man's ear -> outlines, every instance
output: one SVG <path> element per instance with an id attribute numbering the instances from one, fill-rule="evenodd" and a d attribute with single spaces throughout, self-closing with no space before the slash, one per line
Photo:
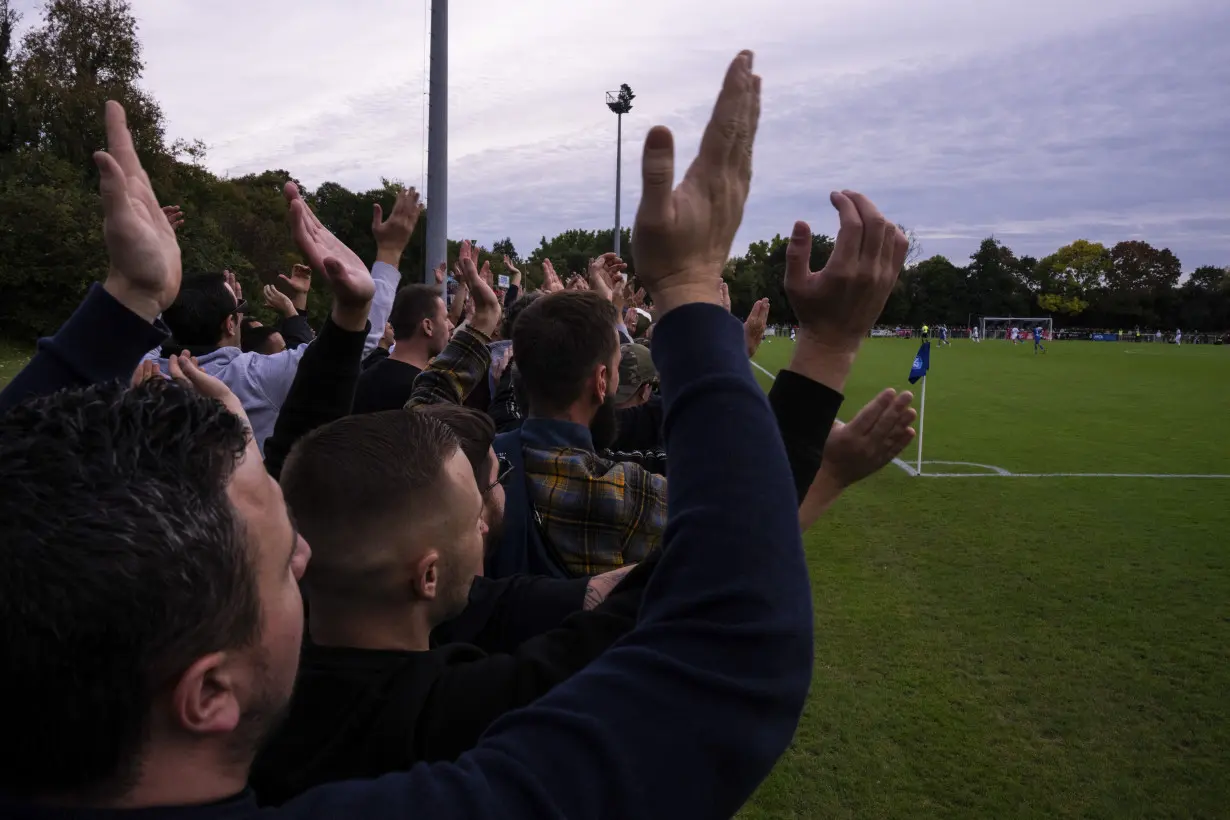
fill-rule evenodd
<path id="1" fill-rule="evenodd" d="M 438 596 L 440 589 L 439 553 L 432 548 L 414 562 L 411 568 L 411 584 L 415 595 L 420 599 L 432 601 Z"/>
<path id="2" fill-rule="evenodd" d="M 420 327 L 421 331 L 425 337 L 432 338 L 434 334 L 434 321 L 428 317 L 422 320 Z"/>
<path id="3" fill-rule="evenodd" d="M 232 313 L 225 320 L 223 329 L 226 338 L 232 338 L 236 337 L 239 331 L 239 319 L 237 315 Z"/>
<path id="4" fill-rule="evenodd" d="M 638 389 L 638 401 L 641 403 L 647 403 L 651 397 L 653 387 L 652 383 L 647 381 L 642 384 Z"/>
<path id="5" fill-rule="evenodd" d="M 604 402 L 609 392 L 610 378 L 610 370 L 608 365 L 604 364 L 600 364 L 595 373 L 595 384 L 596 396 L 599 402 Z"/>
<path id="6" fill-rule="evenodd" d="M 240 693 L 246 683 L 236 653 L 215 652 L 198 659 L 180 676 L 170 696 L 176 728 L 193 734 L 223 734 L 233 731 L 239 724 L 242 712 Z"/>

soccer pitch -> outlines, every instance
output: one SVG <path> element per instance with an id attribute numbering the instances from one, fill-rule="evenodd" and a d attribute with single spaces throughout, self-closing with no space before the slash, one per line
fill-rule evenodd
<path id="1" fill-rule="evenodd" d="M 961 340 L 931 351 L 922 478 L 893 465 L 849 491 L 805 537 L 814 592 L 817 655 L 812 693 L 792 748 L 741 817 L 749 818 L 892 817 L 1226 817 L 1230 800 L 1230 479 L 1177 477 L 1230 475 L 1230 348 L 1054 341 L 1043 356 L 1027 345 Z M 875 338 L 866 344 L 848 384 L 842 419 L 887 385 L 904 390 L 917 341 Z M 776 338 L 763 344 L 756 362 L 774 374 L 789 361 L 790 341 Z M 1062 473 L 1173 476 L 1145 478 L 1053 475 Z M 913 446 L 901 458 L 914 466 Z"/>

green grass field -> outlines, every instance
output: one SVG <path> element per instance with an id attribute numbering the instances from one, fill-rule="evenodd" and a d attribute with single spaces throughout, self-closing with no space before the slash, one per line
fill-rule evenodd
<path id="1" fill-rule="evenodd" d="M 743 818 L 1228 817 L 1230 809 L 1230 480 L 1185 478 L 1001 477 L 914 478 L 891 466 L 851 490 L 805 538 L 815 595 L 816 655 L 813 691 L 793 747 L 744 813 Z M 1015 473 L 1230 473 L 1230 348 L 1055 342 L 1045 357 L 1000 341 L 975 346 L 967 341 L 934 351 L 927 400 L 925 459 L 988 465 Z M 904 389 L 916 342 L 874 339 L 867 344 L 847 387 L 846 418 L 885 385 Z M 757 361 L 773 373 L 789 361 L 790 342 L 775 339 L 763 345 Z M 0 347 L 0 385 L 8 381 L 30 354 L 30 349 Z M 980 472 L 976 467 L 924 464 L 924 472 Z"/>
<path id="2" fill-rule="evenodd" d="M 815 596 L 816 656 L 812 694 L 793 747 L 742 816 L 748 818 L 1228 817 L 1230 806 L 1230 479 L 1051 477 L 913 477 L 892 465 L 849 492 L 805 537 Z M 1230 474 L 1230 348 L 1054 342 L 1045 356 L 1003 342 L 961 343 L 932 351 L 923 459 L 989 465 L 1014 473 L 1121 473 Z M 844 419 L 886 385 L 904 389 L 917 341 L 869 340 L 847 386 Z M 790 342 L 775 339 L 762 346 L 757 362 L 773 373 L 789 362 Z M 986 472 L 978 467 L 923 464 L 925 472 Z M 913 465 L 913 446 L 902 457 Z"/>

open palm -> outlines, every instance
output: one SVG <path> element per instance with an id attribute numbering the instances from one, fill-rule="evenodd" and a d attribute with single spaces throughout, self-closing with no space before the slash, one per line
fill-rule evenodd
<path id="1" fill-rule="evenodd" d="M 290 206 L 290 218 L 295 242 L 313 270 L 327 279 L 337 301 L 348 306 L 362 305 L 371 301 L 375 293 L 375 284 L 365 264 L 352 250 L 329 231 L 305 203 L 297 186 L 292 182 L 287 182 L 284 189 L 284 195 Z"/>

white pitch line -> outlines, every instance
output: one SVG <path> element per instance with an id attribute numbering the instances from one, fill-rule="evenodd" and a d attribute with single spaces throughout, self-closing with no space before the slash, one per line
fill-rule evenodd
<path id="1" fill-rule="evenodd" d="M 988 473 L 922 473 L 921 478 L 1034 478 L 1067 477 L 1116 478 L 1165 479 L 1230 479 L 1230 474 L 1145 474 L 1123 473 L 1013 473 L 994 466 L 969 463 L 969 466 L 976 466 L 995 471 Z M 892 462 L 912 477 L 919 476 L 918 470 L 896 457 Z M 775 382 L 775 375 L 756 362 L 751 360 L 752 366 L 759 370 Z M 923 464 L 967 464 L 963 462 L 946 462 L 924 461 Z"/>

